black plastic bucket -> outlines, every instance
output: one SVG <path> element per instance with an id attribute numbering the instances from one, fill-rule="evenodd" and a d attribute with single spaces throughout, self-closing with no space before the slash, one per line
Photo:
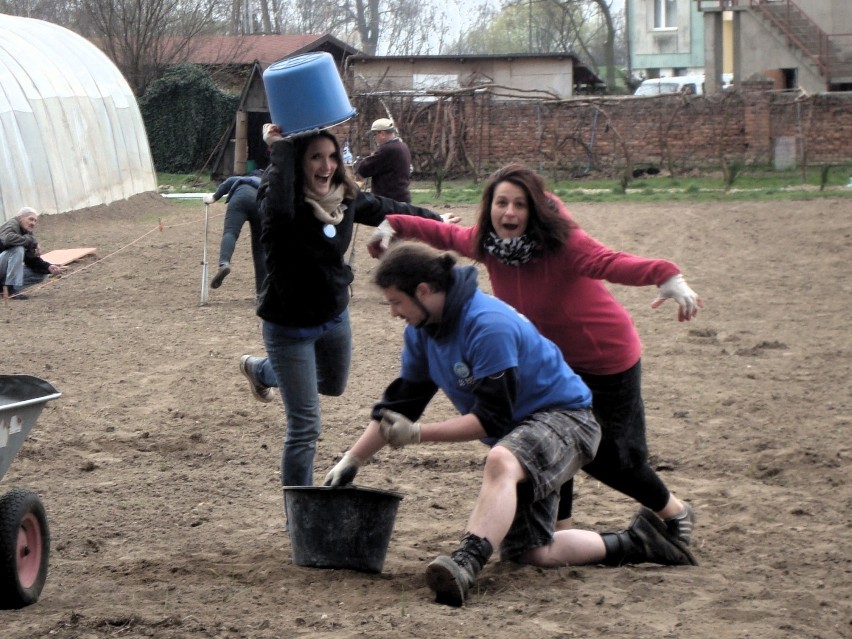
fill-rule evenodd
<path id="1" fill-rule="evenodd" d="M 293 560 L 295 565 L 322 568 L 342 568 L 374 573 L 382 571 L 399 504 L 403 496 L 396 492 L 352 486 L 338 487 L 315 487 L 291 486 L 283 488 Z"/>

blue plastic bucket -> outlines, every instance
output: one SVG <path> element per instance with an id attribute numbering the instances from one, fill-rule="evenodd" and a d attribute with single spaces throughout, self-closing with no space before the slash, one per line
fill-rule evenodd
<path id="1" fill-rule="evenodd" d="M 315 128 L 324 128 L 338 124 L 354 116 L 356 112 L 350 103 L 332 55 L 326 52 L 316 52 L 285 59 L 274 63 L 263 72 L 263 80 L 272 121 L 279 126 L 284 134 L 288 135 Z"/>

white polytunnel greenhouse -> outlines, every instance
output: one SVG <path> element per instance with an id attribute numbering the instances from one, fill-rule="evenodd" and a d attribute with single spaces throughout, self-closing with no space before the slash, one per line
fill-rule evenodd
<path id="1" fill-rule="evenodd" d="M 33 207 L 40 213 L 61 213 L 129 198 L 136 194 L 157 190 L 156 176 L 146 132 L 135 96 L 120 71 L 104 53 L 86 39 L 63 27 L 44 21 L 0 14 L 0 223 L 15 216 L 23 206 Z"/>

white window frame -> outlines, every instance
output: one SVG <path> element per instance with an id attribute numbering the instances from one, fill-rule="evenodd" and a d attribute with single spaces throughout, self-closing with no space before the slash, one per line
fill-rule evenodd
<path id="1" fill-rule="evenodd" d="M 677 17 L 677 0 L 653 0 L 652 29 L 655 31 L 676 31 L 678 26 L 674 23 Z M 675 9 L 673 17 L 668 10 L 669 2 Z"/>

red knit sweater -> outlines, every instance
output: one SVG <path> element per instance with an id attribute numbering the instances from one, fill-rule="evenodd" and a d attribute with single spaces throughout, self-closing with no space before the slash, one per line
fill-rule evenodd
<path id="1" fill-rule="evenodd" d="M 635 364 L 641 356 L 641 342 L 628 312 L 609 291 L 603 281 L 632 286 L 659 285 L 680 272 L 674 263 L 660 259 L 650 259 L 612 250 L 575 227 L 559 252 L 544 258 L 535 257 L 525 264 L 518 266 L 507 265 L 490 256 L 486 257 L 484 264 L 489 274 L 494 294 L 514 307 L 534 323 L 541 333 L 560 348 L 567 363 L 577 372 L 604 375 L 623 372 Z M 448 224 L 411 216 L 391 215 L 386 217 L 400 238 L 421 240 L 441 250 L 452 250 L 473 260 L 477 228 Z M 551 196 L 565 216 L 571 216 L 562 202 Z"/>

